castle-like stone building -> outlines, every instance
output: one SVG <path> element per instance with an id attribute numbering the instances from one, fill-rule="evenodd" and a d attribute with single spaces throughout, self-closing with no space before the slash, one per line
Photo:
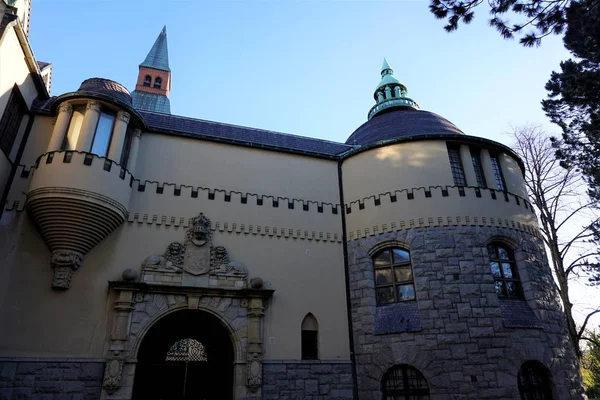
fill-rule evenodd
<path id="1" fill-rule="evenodd" d="M 577 363 L 523 179 L 523 163 L 509 147 L 481 137 L 468 135 L 439 115 L 420 109 L 385 60 L 367 121 L 340 143 L 173 115 L 168 102 L 172 83 L 164 28 L 140 67 L 134 91 L 108 79 L 88 78 L 74 91 L 50 97 L 51 65 L 35 60 L 28 41 L 30 0 L 0 0 L 0 193 L 2 200 L 0 231 L 0 399 L 213 399 L 363 399 L 552 399 L 583 399 Z"/>

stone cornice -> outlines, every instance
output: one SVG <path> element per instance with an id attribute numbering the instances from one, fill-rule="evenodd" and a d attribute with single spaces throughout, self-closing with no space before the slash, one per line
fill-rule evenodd
<path id="1" fill-rule="evenodd" d="M 141 282 L 108 281 L 110 288 L 119 291 L 128 291 L 148 293 L 155 293 L 179 295 L 194 295 L 212 297 L 219 297 L 242 298 L 247 299 L 252 298 L 269 299 L 276 290 L 270 289 L 257 289 L 247 288 L 241 289 L 225 288 L 203 287 L 184 286 L 164 285 Z"/>

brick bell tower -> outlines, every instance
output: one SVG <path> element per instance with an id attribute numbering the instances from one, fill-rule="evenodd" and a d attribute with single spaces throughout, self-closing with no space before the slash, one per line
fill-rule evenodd
<path id="1" fill-rule="evenodd" d="M 171 71 L 169 67 L 166 25 L 160 33 L 151 49 L 144 60 L 139 66 L 139 71 L 135 89 L 131 94 L 134 108 L 141 111 L 145 111 L 170 114 L 170 103 L 168 98 L 171 87 Z"/>

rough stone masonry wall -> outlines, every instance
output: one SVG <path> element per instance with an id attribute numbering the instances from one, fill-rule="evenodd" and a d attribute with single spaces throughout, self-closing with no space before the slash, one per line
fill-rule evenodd
<path id="1" fill-rule="evenodd" d="M 1 358 L 0 363 L 0 400 L 96 400 L 100 398 L 101 384 L 104 368 L 104 361 L 73 359 L 45 359 Z"/>
<path id="2" fill-rule="evenodd" d="M 323 361 L 307 361 L 265 361 L 263 368 L 263 381 L 262 396 L 263 400 L 277 400 L 281 399 L 292 400 L 353 400 L 353 391 L 351 366 L 349 362 Z"/>
<path id="3" fill-rule="evenodd" d="M 507 228 L 473 227 L 441 227 L 437 228 L 420 228 L 383 234 L 349 242 L 348 248 L 353 331 L 357 364 L 359 400 L 381 400 L 381 380 L 384 373 L 394 364 L 409 364 L 420 370 L 428 381 L 432 400 L 477 399 L 520 399 L 517 383 L 517 374 L 523 361 L 538 360 L 551 370 L 555 400 L 583 399 L 583 392 L 577 364 L 542 243 L 531 235 Z M 398 241 L 406 244 L 411 253 L 421 331 L 374 335 L 374 320 L 377 308 L 375 298 L 373 269 L 369 248 L 386 241 Z M 542 329 L 506 328 L 495 290 L 486 249 L 487 242 L 494 237 L 503 238 L 514 246 L 517 263 L 527 303 L 541 322 Z"/>

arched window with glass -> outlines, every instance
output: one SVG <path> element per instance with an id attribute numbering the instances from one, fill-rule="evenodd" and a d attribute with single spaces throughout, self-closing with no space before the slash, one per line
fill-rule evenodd
<path id="1" fill-rule="evenodd" d="M 154 83 L 154 88 L 160 89 L 162 85 L 162 79 L 160 77 L 156 77 Z"/>
<path id="2" fill-rule="evenodd" d="M 491 271 L 493 275 L 495 283 L 495 290 L 499 297 L 512 298 L 521 298 L 523 297 L 521 284 L 517 269 L 513 251 L 503 243 L 499 242 L 493 242 L 487 245 Z"/>
<path id="3" fill-rule="evenodd" d="M 379 306 L 399 302 L 415 300 L 415 293 L 413 273 L 409 251 L 401 248 L 387 248 L 374 253 L 373 260 L 375 285 L 377 304 Z"/>
<path id="4" fill-rule="evenodd" d="M 553 400 L 550 374 L 547 368 L 543 364 L 538 361 L 530 360 L 532 361 L 526 361 L 521 367 L 518 374 L 518 386 L 520 395 L 522 400 Z"/>
<path id="5" fill-rule="evenodd" d="M 150 87 L 151 85 L 151 81 L 152 79 L 150 75 L 146 75 L 144 79 L 143 86 Z"/>
<path id="6" fill-rule="evenodd" d="M 384 375 L 382 381 L 382 386 L 383 400 L 430 400 L 430 393 L 427 381 L 423 375 L 418 369 L 406 364 L 392 366 Z"/>

